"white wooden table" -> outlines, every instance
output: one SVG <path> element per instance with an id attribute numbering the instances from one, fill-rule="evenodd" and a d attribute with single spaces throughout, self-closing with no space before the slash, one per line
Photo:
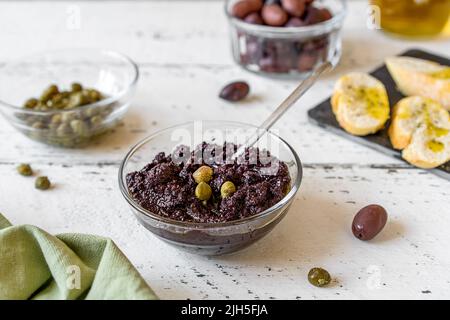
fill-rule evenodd
<path id="1" fill-rule="evenodd" d="M 290 81 L 274 81 L 245 72 L 234 64 L 231 58 L 223 3 L 216 1 L 112 1 L 60 2 L 0 2 L 0 63 L 31 51 L 71 47 L 97 47 L 118 50 L 134 58 L 141 68 L 141 77 L 135 101 L 122 127 L 99 144 L 80 150 L 57 149 L 31 141 L 14 130 L 4 119 L 0 118 L 0 210 L 15 224 L 35 224 L 53 233 L 70 232 L 92 233 L 112 237 L 162 299 L 245 298 L 253 299 L 396 298 L 450 298 L 450 190 L 450 182 L 328 133 L 308 123 L 305 111 L 329 95 L 336 77 L 350 70 L 368 71 L 382 62 L 383 58 L 413 47 L 420 47 L 442 54 L 449 54 L 450 44 L 445 41 L 409 42 L 397 40 L 366 28 L 365 1 L 352 2 L 343 33 L 344 54 L 338 68 L 319 82 L 276 127 L 298 152 L 305 166 L 304 181 L 290 212 L 271 234 L 249 249 L 231 256 L 208 258 L 183 253 L 158 240 L 137 223 L 118 190 L 117 179 L 118 164 L 132 144 L 159 129 L 189 120 L 202 119 L 245 120 L 258 125 L 297 83 Z M 358 241 L 351 233 L 350 225 L 356 210 L 370 203 L 379 203 L 389 211 L 390 219 L 383 233 L 370 243 Z M 217 94 L 222 86 L 233 79 L 245 79 L 251 84 L 253 97 L 249 103 L 232 105 L 218 99 Z M 55 188 L 47 193 L 35 190 L 31 181 L 15 173 L 17 162 L 28 162 L 55 183 Z M 310 286 L 306 278 L 308 270 L 316 265 L 329 269 L 335 280 L 331 287 L 321 289 Z M 80 26 L 75 15 L 80 12 Z"/>

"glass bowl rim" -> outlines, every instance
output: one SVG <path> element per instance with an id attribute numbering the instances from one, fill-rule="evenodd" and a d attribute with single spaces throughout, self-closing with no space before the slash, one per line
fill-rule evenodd
<path id="1" fill-rule="evenodd" d="M 81 106 L 74 109 L 60 110 L 38 111 L 37 110 L 27 109 L 22 106 L 17 106 L 4 101 L 0 97 L 0 108 L 4 107 L 19 111 L 24 114 L 37 115 L 49 115 L 63 113 L 77 112 L 86 109 L 109 105 L 118 101 L 129 92 L 129 90 L 135 86 L 138 81 L 140 74 L 138 65 L 129 56 L 114 50 L 90 48 L 68 48 L 64 49 L 59 49 L 47 51 L 43 51 L 10 60 L 0 66 L 0 69 L 9 67 L 10 64 L 18 63 L 22 60 L 43 56 L 50 54 L 57 54 L 68 53 L 76 51 L 80 52 L 87 51 L 96 52 L 105 55 L 111 56 L 116 59 L 119 59 L 127 63 L 133 72 L 133 76 L 130 82 L 126 84 L 126 87 L 114 96 L 108 97 L 99 101 Z"/>
<path id="2" fill-rule="evenodd" d="M 342 3 L 342 9 L 330 19 L 326 21 L 311 25 L 307 26 L 293 27 L 276 27 L 264 25 L 251 24 L 246 22 L 231 15 L 228 8 L 229 4 L 235 0 L 225 0 L 224 10 L 227 17 L 231 23 L 244 29 L 248 31 L 259 32 L 266 32 L 270 34 L 287 35 L 285 34 L 296 35 L 314 33 L 324 33 L 328 31 L 333 29 L 334 27 L 341 26 L 344 19 L 348 11 L 348 5 L 347 0 L 333 0 Z"/>
<path id="3" fill-rule="evenodd" d="M 173 226 L 205 230 L 234 226 L 247 223 L 264 217 L 281 208 L 288 204 L 298 191 L 300 187 L 303 176 L 303 169 L 301 161 L 295 150 L 283 139 L 269 130 L 268 133 L 281 141 L 291 153 L 296 161 L 297 171 L 297 176 L 290 191 L 276 204 L 257 214 L 241 219 L 217 223 L 204 223 L 184 221 L 180 221 L 164 217 L 154 213 L 140 206 L 134 200 L 129 194 L 128 189 L 124 181 L 124 170 L 126 165 L 133 155 L 144 145 L 156 137 L 173 129 L 191 124 L 195 121 L 188 121 L 159 130 L 136 143 L 128 152 L 120 164 L 118 177 L 120 190 L 126 201 L 136 210 L 140 213 L 153 220 Z M 203 121 L 201 122 L 215 123 L 244 126 L 257 129 L 258 126 L 241 122 L 233 121 L 211 120 Z"/>

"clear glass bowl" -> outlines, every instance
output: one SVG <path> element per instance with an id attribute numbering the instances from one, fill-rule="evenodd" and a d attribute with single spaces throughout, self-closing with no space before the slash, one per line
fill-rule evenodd
<path id="1" fill-rule="evenodd" d="M 318 8 L 327 8 L 334 16 L 329 20 L 313 25 L 297 27 L 275 27 L 247 23 L 230 15 L 231 8 L 238 0 L 226 0 L 225 11 L 229 21 L 232 52 L 234 60 L 241 66 L 250 71 L 273 77 L 305 79 L 315 67 L 326 61 L 330 61 L 334 65 L 338 64 L 341 54 L 341 38 L 340 33 L 347 10 L 346 0 L 314 0 L 314 6 Z"/>
<path id="2" fill-rule="evenodd" d="M 137 65 L 129 58 L 116 52 L 91 49 L 68 49 L 49 52 L 18 59 L 0 66 L 0 111 L 15 128 L 30 138 L 49 144 L 65 147 L 77 147 L 82 146 L 89 142 L 95 137 L 113 128 L 124 116 L 128 108 L 138 80 L 139 74 Z M 51 84 L 56 84 L 61 89 L 69 89 L 72 82 L 79 82 L 85 87 L 99 90 L 106 98 L 97 102 L 72 109 L 65 110 L 39 111 L 23 108 L 24 101 L 32 97 L 37 97 Z"/>
<path id="3" fill-rule="evenodd" d="M 215 121 L 204 121 L 200 122 L 192 122 L 175 126 L 158 132 L 146 138 L 133 147 L 125 157 L 119 169 L 119 184 L 122 194 L 140 223 L 158 237 L 166 242 L 193 253 L 204 255 L 217 255 L 229 253 L 245 248 L 268 234 L 287 213 L 302 180 L 302 166 L 299 158 L 293 148 L 282 139 L 273 133 L 266 133 L 260 140 L 257 147 L 268 150 L 275 156 L 287 164 L 291 178 L 291 188 L 287 195 L 274 206 L 258 214 L 243 219 L 221 223 L 205 223 L 183 222 L 167 218 L 146 210 L 134 201 L 128 190 L 126 182 L 126 175 L 131 172 L 139 170 L 153 160 L 154 156 L 160 152 L 171 154 L 176 147 L 182 144 L 194 147 L 203 141 L 221 144 L 226 141 L 242 145 L 248 137 L 249 132 L 254 132 L 255 126 L 235 122 Z"/>

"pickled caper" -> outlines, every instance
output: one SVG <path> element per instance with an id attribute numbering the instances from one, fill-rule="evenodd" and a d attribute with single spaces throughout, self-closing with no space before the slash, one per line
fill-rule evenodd
<path id="1" fill-rule="evenodd" d="M 193 173 L 193 177 L 196 183 L 205 182 L 205 183 L 209 182 L 212 178 L 213 174 L 213 170 L 211 167 L 204 165 L 200 167 Z"/>
<path id="2" fill-rule="evenodd" d="M 41 109 L 45 108 L 46 110 L 47 106 L 46 103 L 41 101 L 38 101 L 38 103 L 35 107 L 35 109 L 39 111 L 44 111 Z"/>
<path id="3" fill-rule="evenodd" d="M 71 84 L 71 91 L 74 92 L 78 92 L 82 90 L 83 88 L 81 84 L 79 83 L 75 83 L 77 82 Z"/>
<path id="4" fill-rule="evenodd" d="M 220 190 L 221 194 L 221 197 L 224 198 L 231 196 L 235 191 L 236 193 L 236 188 L 233 182 L 229 181 L 227 181 L 223 183 Z"/>
<path id="5" fill-rule="evenodd" d="M 64 100 L 64 95 L 62 93 L 58 93 L 54 95 L 51 99 L 52 103 L 58 103 L 62 102 L 63 98 Z"/>
<path id="6" fill-rule="evenodd" d="M 28 164 L 20 164 L 17 168 L 18 173 L 24 176 L 31 176 L 33 173 L 31 166 Z"/>
<path id="7" fill-rule="evenodd" d="M 91 104 L 93 102 L 96 102 L 102 99 L 101 93 L 98 91 L 93 89 L 89 89 L 91 90 L 88 90 L 88 96 L 90 100 Z"/>
<path id="8" fill-rule="evenodd" d="M 37 106 L 39 101 L 38 100 L 34 98 L 31 98 L 29 99 L 25 102 L 24 107 L 30 109 L 35 108 Z"/>
<path id="9" fill-rule="evenodd" d="M 31 138 L 52 144 L 71 147 L 89 141 L 93 135 L 99 133 L 103 122 L 110 113 L 112 109 L 98 106 L 84 110 L 55 113 L 56 112 L 38 116 L 26 114 L 23 119 L 32 129 L 41 129 L 27 133 Z M 53 84 L 44 90 L 39 99 L 34 98 L 28 99 L 22 107 L 39 111 L 71 110 L 103 99 L 104 97 L 101 92 L 95 89 L 85 88 L 79 83 L 75 82 L 70 85 L 70 90 L 60 90 L 57 85 Z M 108 110 L 107 114 L 103 114 L 104 110 Z"/>
<path id="10" fill-rule="evenodd" d="M 52 107 L 50 108 L 63 109 L 66 105 L 64 96 L 62 93 L 58 93 L 51 98 L 51 100 L 47 101 L 47 106 Z"/>
<path id="11" fill-rule="evenodd" d="M 195 195 L 199 200 L 204 201 L 208 200 L 210 198 L 212 194 L 212 190 L 210 186 L 206 183 L 204 182 L 200 182 L 196 187 L 195 191 Z"/>
<path id="12" fill-rule="evenodd" d="M 52 98 L 52 97 L 58 93 L 59 93 L 59 90 L 57 86 L 53 84 L 52 84 L 43 92 L 40 98 L 41 101 L 45 102 Z"/>
<path id="13" fill-rule="evenodd" d="M 70 109 L 78 107 L 84 105 L 86 102 L 87 104 L 87 99 L 83 93 L 81 92 L 77 92 L 72 94 L 71 93 L 68 104 L 67 103 L 66 108 Z"/>
<path id="14" fill-rule="evenodd" d="M 309 271 L 308 275 L 308 279 L 311 284 L 317 287 L 322 287 L 328 285 L 331 281 L 331 277 L 329 273 L 325 269 L 321 268 L 313 268 Z"/>
<path id="15" fill-rule="evenodd" d="M 40 176 L 36 178 L 35 183 L 35 188 L 38 189 L 42 190 L 46 190 L 50 188 L 51 184 L 48 178 L 49 177 L 44 176 Z"/>

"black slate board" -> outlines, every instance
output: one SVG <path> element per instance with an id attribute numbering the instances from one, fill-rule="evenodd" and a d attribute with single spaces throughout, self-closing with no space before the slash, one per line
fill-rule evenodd
<path id="1" fill-rule="evenodd" d="M 387 133 L 390 123 L 388 122 L 384 129 L 375 134 L 363 137 L 356 136 L 349 134 L 340 127 L 331 109 L 331 105 L 330 98 L 329 98 L 308 111 L 308 117 L 311 122 L 329 131 L 358 143 L 394 157 L 403 161 L 400 151 L 393 149 Z M 398 101 L 404 97 L 397 89 L 394 81 L 390 75 L 385 65 L 384 65 L 370 73 L 375 77 L 385 84 L 391 107 L 395 105 Z M 450 65 L 450 60 L 446 58 L 439 56 L 417 49 L 411 49 L 399 55 L 403 56 L 407 56 L 419 58 L 437 62 L 443 65 Z M 437 168 L 430 171 L 446 179 L 450 180 L 450 162 L 447 163 Z"/>

